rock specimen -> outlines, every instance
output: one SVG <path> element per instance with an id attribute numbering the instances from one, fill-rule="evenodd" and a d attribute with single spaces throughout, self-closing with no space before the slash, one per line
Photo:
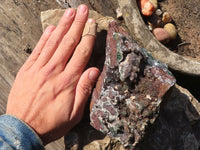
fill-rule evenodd
<path id="1" fill-rule="evenodd" d="M 161 42 L 161 43 L 165 43 L 164 44 L 169 42 L 171 40 L 171 36 L 170 35 L 165 29 L 161 28 L 155 28 L 154 30 L 153 28 L 153 33 L 157 40 Z"/>
<path id="2" fill-rule="evenodd" d="M 162 20 L 164 23 L 168 23 L 172 22 L 172 18 L 170 14 L 168 12 L 164 12 L 162 16 Z"/>
<path id="3" fill-rule="evenodd" d="M 146 16 L 151 16 L 157 8 L 157 0 L 139 0 L 139 6 L 143 15 Z"/>
<path id="4" fill-rule="evenodd" d="M 109 26 L 106 49 L 106 58 L 103 71 L 100 76 L 92 96 L 90 119 L 91 119 L 91 125 L 98 130 L 115 138 L 120 140 L 124 147 L 131 149 L 140 141 L 149 125 L 153 123 L 158 115 L 159 108 L 162 97 L 170 87 L 174 85 L 175 79 L 165 65 L 156 60 L 133 40 L 122 27 L 118 26 L 115 22 L 111 22 Z"/>
<path id="5" fill-rule="evenodd" d="M 175 26 L 171 23 L 167 23 L 164 27 L 164 31 L 165 29 L 169 34 L 172 39 L 175 40 L 177 36 L 177 31 Z"/>

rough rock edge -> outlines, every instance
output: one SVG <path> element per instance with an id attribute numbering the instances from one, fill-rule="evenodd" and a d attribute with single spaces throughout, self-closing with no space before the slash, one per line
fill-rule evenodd
<path id="1" fill-rule="evenodd" d="M 98 81 L 92 97 L 92 110 L 90 114 L 91 121 L 91 125 L 98 130 L 120 140 L 125 147 L 134 148 L 135 146 L 141 139 L 145 133 L 145 130 L 148 126 L 149 122 L 153 123 L 154 122 L 158 112 L 162 96 L 175 82 L 174 78 L 167 69 L 166 66 L 156 60 L 142 48 L 136 44 L 124 30 L 114 22 L 111 22 L 107 37 L 107 42 L 106 57 L 104 69 Z M 129 92 L 133 86 L 135 86 L 132 92 Z M 143 92 L 138 92 L 142 89 Z M 129 114 L 128 116 L 122 113 Z M 132 68 L 133 66 L 133 70 L 129 70 Z M 135 80 L 141 80 L 139 82 Z M 146 103 L 140 105 L 141 103 Z M 126 66 L 130 64 L 130 66 Z"/>
<path id="2" fill-rule="evenodd" d="M 53 10 L 49 10 L 41 12 L 41 19 L 43 31 L 45 30 L 47 26 L 52 25 L 58 26 L 57 25 L 58 23 L 63 14 L 64 14 L 65 10 L 66 9 L 55 9 Z M 97 31 L 98 32 L 100 32 L 102 30 L 107 30 L 109 20 L 110 21 L 114 21 L 115 19 L 111 17 L 105 16 L 107 17 L 105 17 L 93 10 L 90 10 L 89 13 L 88 18 L 93 18 L 95 19 L 97 24 L 98 24 Z"/>
<path id="3" fill-rule="evenodd" d="M 159 116 L 155 122 L 152 127 L 145 136 L 143 140 L 137 145 L 136 150 L 144 150 L 148 149 L 157 150 L 157 149 L 162 150 L 170 149 L 183 150 L 199 150 L 200 144 L 200 136 L 199 138 L 200 130 L 199 132 L 200 124 L 200 103 L 191 95 L 189 91 L 181 87 L 176 84 L 176 85 L 171 88 L 166 94 L 163 98 L 163 102 L 162 102 Z"/>

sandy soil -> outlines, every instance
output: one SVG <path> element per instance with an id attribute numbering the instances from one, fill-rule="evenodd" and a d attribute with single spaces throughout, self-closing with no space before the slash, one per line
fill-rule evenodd
<path id="1" fill-rule="evenodd" d="M 161 9 L 170 13 L 176 26 L 178 30 L 178 37 L 176 41 L 172 42 L 169 44 L 169 48 L 173 51 L 174 51 L 181 55 L 192 58 L 193 59 L 200 60 L 200 29 L 199 31 L 200 23 L 200 5 L 199 0 L 160 0 L 159 4 L 160 4 Z"/>

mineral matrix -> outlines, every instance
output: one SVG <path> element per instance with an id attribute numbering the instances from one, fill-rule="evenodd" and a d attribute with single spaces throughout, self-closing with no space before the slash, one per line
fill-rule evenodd
<path id="1" fill-rule="evenodd" d="M 159 111 L 159 107 L 162 100 L 162 97 L 170 87 L 174 85 L 176 81 L 172 74 L 168 70 L 166 65 L 161 63 L 153 58 L 150 53 L 146 52 L 146 50 L 138 45 L 121 26 L 118 26 L 115 22 L 111 22 L 109 26 L 106 49 L 106 58 L 103 71 L 100 76 L 92 95 L 90 119 L 91 119 L 91 125 L 98 130 L 115 138 L 121 141 L 125 148 L 134 149 L 135 145 L 140 141 L 149 125 L 153 123 L 158 115 Z"/>

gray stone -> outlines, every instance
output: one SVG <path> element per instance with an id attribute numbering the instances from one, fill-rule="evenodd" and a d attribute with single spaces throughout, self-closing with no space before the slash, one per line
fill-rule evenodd
<path id="1" fill-rule="evenodd" d="M 160 111 L 160 115 L 152 126 L 148 131 L 143 140 L 136 148 L 138 150 L 145 150 L 147 149 L 154 150 L 199 150 L 200 144 L 200 129 L 199 131 L 200 125 L 200 103 L 185 89 L 181 87 L 176 84 L 168 93 L 164 96 Z"/>

